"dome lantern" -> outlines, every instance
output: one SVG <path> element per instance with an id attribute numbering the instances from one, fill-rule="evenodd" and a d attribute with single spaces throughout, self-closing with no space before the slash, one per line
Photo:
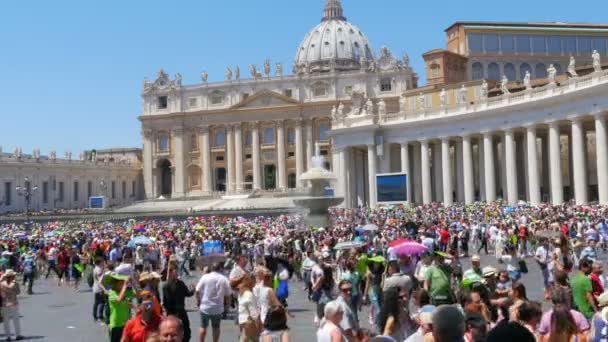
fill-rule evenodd
<path id="1" fill-rule="evenodd" d="M 324 9 L 324 15 L 322 19 L 322 21 L 324 21 L 334 19 L 342 20 L 346 21 L 346 19 L 343 14 L 343 9 L 340 0 L 326 0 L 326 3 Z"/>

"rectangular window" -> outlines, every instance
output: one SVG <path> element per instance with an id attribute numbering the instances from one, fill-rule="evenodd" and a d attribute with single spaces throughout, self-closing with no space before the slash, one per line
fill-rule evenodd
<path id="1" fill-rule="evenodd" d="M 249 97 L 249 93 L 243 93 L 242 96 L 242 100 L 244 100 L 248 98 Z"/>
<path id="2" fill-rule="evenodd" d="M 322 156 L 326 156 L 328 155 L 328 151 L 326 150 L 321 150 L 320 153 Z"/>
<path id="3" fill-rule="evenodd" d="M 248 159 L 252 159 L 252 154 L 246 154 L 245 157 L 245 159 L 250 160 Z"/>
<path id="4" fill-rule="evenodd" d="M 49 183 L 46 181 L 44 181 L 42 185 L 42 200 L 44 204 L 47 204 L 48 202 L 48 194 L 49 186 L 48 188 Z"/>
<path id="5" fill-rule="evenodd" d="M 224 99 L 224 97 L 223 93 L 218 92 L 214 92 L 216 93 L 211 94 L 211 100 L 210 100 L 212 105 L 215 105 L 223 103 Z"/>
<path id="6" fill-rule="evenodd" d="M 353 87 L 352 85 L 348 85 L 344 87 L 344 93 L 348 95 L 352 94 Z"/>
<path id="7" fill-rule="evenodd" d="M 531 40 L 533 53 L 538 54 L 544 54 L 546 53 L 546 49 L 545 38 L 544 36 L 531 36 Z"/>
<path id="8" fill-rule="evenodd" d="M 166 134 L 162 134 L 159 136 L 158 147 L 159 152 L 168 152 L 169 150 L 169 139 L 167 135 Z"/>
<path id="9" fill-rule="evenodd" d="M 126 195 L 127 191 L 126 183 L 124 180 L 122 183 L 122 198 L 125 199 L 126 199 Z"/>
<path id="10" fill-rule="evenodd" d="M 79 200 L 79 182 L 77 181 L 76 180 L 73 184 L 73 201 L 76 202 Z"/>
<path id="11" fill-rule="evenodd" d="M 531 52 L 530 41 L 530 37 L 526 35 L 517 35 L 516 37 L 515 35 L 516 45 L 516 50 L 518 53 L 527 54 Z"/>
<path id="12" fill-rule="evenodd" d="M 576 37 L 568 36 L 562 38 L 563 44 L 563 50 L 565 55 L 576 55 L 577 53 L 577 44 Z"/>
<path id="13" fill-rule="evenodd" d="M 592 39 L 589 37 L 578 37 L 578 50 L 579 54 L 590 54 L 592 50 Z"/>
<path id="14" fill-rule="evenodd" d="M 294 157 L 295 155 L 295 153 L 293 152 L 288 152 L 288 157 Z"/>
<path id="15" fill-rule="evenodd" d="M 381 80 L 380 89 L 381 92 L 388 92 L 392 90 L 392 79 L 388 78 L 385 78 Z"/>
<path id="16" fill-rule="evenodd" d="M 189 108 L 196 108 L 198 104 L 197 98 L 190 98 L 189 101 Z"/>
<path id="17" fill-rule="evenodd" d="M 512 35 L 501 35 L 501 51 L 504 53 L 510 54 L 515 52 L 515 47 L 514 36 Z"/>
<path id="18" fill-rule="evenodd" d="M 6 206 L 10 206 L 12 201 L 11 194 L 12 196 L 12 183 L 10 182 L 5 182 L 4 187 L 4 205 Z"/>
<path id="19" fill-rule="evenodd" d="M 291 98 L 292 96 L 292 89 L 284 89 L 283 94 L 284 96 L 289 97 Z"/>
<path id="20" fill-rule="evenodd" d="M 558 55 L 562 53 L 562 37 L 558 36 L 549 36 L 547 39 L 548 50 L 549 54 L 556 55 Z"/>
<path id="21" fill-rule="evenodd" d="M 92 197 L 93 193 L 93 183 L 90 181 L 88 181 L 87 184 L 87 198 L 88 198 Z"/>
<path id="22" fill-rule="evenodd" d="M 132 189 L 131 193 L 132 197 L 135 197 L 136 191 L 136 181 L 132 181 Z"/>
<path id="23" fill-rule="evenodd" d="M 216 161 L 224 161 L 224 157 L 222 156 L 216 156 Z"/>
<path id="24" fill-rule="evenodd" d="M 111 184 L 111 198 L 114 199 L 116 198 L 116 185 L 115 181 L 112 181 Z"/>
<path id="25" fill-rule="evenodd" d="M 484 34 L 484 44 L 485 52 L 487 52 L 494 53 L 499 51 L 498 35 L 494 34 Z"/>
<path id="26" fill-rule="evenodd" d="M 166 96 L 159 96 L 158 99 L 158 109 L 167 109 L 168 107 L 168 97 Z"/>
<path id="27" fill-rule="evenodd" d="M 483 51 L 482 35 L 480 34 L 479 34 L 472 33 L 467 35 L 469 53 L 482 53 Z"/>
<path id="28" fill-rule="evenodd" d="M 59 182 L 58 187 L 59 189 L 58 202 L 63 203 L 64 201 L 64 182 Z"/>

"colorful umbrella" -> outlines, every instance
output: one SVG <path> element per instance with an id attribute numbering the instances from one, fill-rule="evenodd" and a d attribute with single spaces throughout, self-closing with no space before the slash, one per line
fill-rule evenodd
<path id="1" fill-rule="evenodd" d="M 343 242 L 337 243 L 334 247 L 335 250 L 346 250 L 354 248 L 358 248 L 362 247 L 366 245 L 366 243 L 362 241 L 350 241 L 346 242 Z"/>
<path id="2" fill-rule="evenodd" d="M 389 243 L 389 247 L 395 247 L 404 243 L 410 242 L 413 241 L 408 239 L 402 238 L 395 240 Z"/>
<path id="3" fill-rule="evenodd" d="M 393 253 L 397 255 L 412 255 L 421 254 L 427 251 L 428 249 L 427 247 L 417 242 L 413 241 L 409 241 L 401 244 L 393 248 Z"/>
<path id="4" fill-rule="evenodd" d="M 379 229 L 377 225 L 373 224 L 368 224 L 362 227 L 363 232 L 364 231 L 377 231 Z"/>

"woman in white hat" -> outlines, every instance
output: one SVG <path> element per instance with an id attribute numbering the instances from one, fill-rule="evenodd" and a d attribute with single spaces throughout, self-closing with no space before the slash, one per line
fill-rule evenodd
<path id="1" fill-rule="evenodd" d="M 15 329 L 15 340 L 22 340 L 23 336 L 21 335 L 20 318 L 18 308 L 18 301 L 17 297 L 20 293 L 19 283 L 15 281 L 16 272 L 9 268 L 2 276 L 0 279 L 0 294 L 2 298 L 2 311 L 4 330 L 7 337 L 6 341 L 11 341 L 11 332 L 9 323 L 12 321 Z"/>

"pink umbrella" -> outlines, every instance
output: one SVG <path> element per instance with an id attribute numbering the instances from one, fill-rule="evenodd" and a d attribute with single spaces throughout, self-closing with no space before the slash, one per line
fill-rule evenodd
<path id="1" fill-rule="evenodd" d="M 403 238 L 399 238 L 389 243 L 389 247 L 395 247 L 400 245 L 404 243 L 412 241 L 413 240 Z"/>
<path id="2" fill-rule="evenodd" d="M 421 254 L 427 251 L 428 249 L 427 247 L 417 242 L 413 241 L 407 241 L 393 248 L 393 253 L 397 255 L 412 255 Z"/>

